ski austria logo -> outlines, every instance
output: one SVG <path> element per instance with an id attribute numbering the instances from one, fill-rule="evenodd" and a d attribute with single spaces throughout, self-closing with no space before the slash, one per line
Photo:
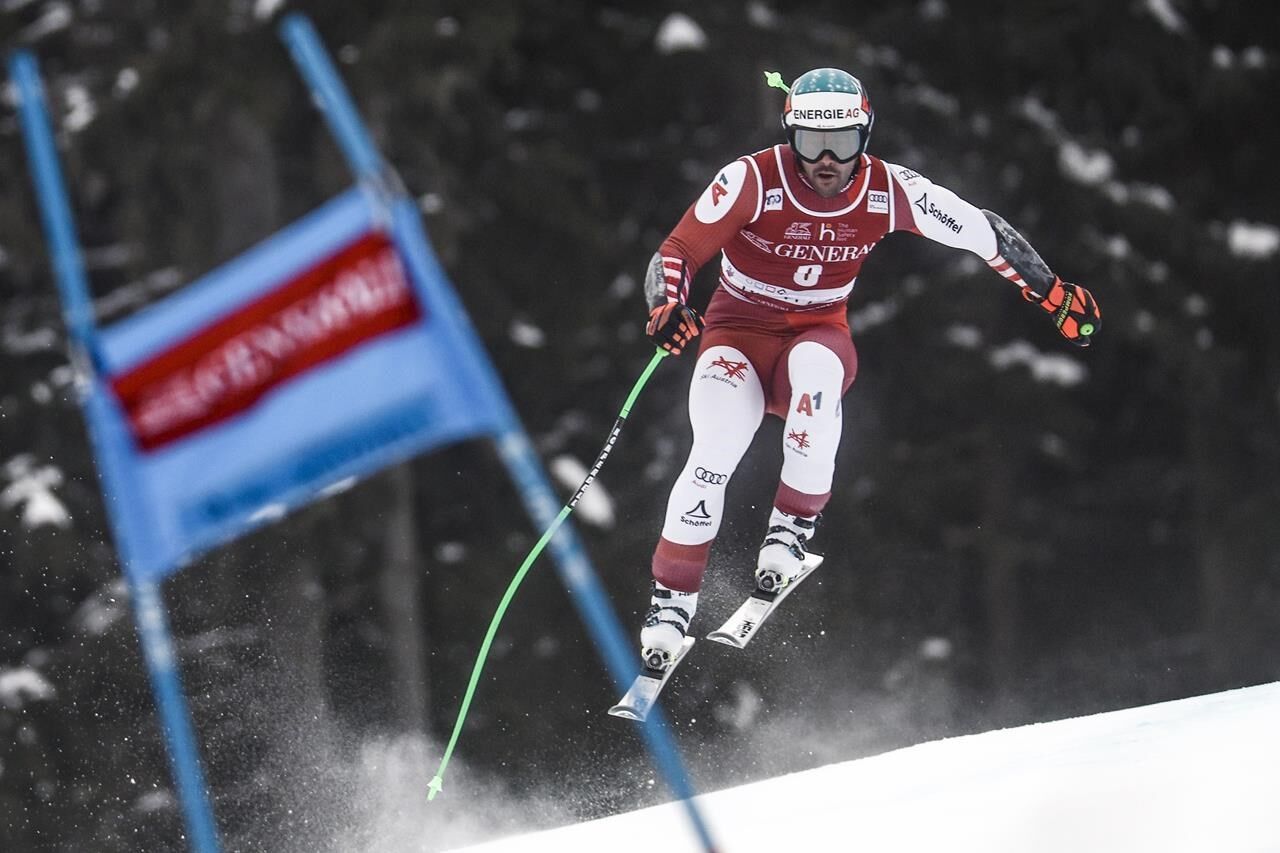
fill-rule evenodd
<path id="1" fill-rule="evenodd" d="M 694 212 L 698 221 L 707 224 L 716 222 L 723 218 L 739 196 L 746 177 L 747 165 L 741 161 L 735 161 L 724 168 L 699 198 L 695 206 Z"/>

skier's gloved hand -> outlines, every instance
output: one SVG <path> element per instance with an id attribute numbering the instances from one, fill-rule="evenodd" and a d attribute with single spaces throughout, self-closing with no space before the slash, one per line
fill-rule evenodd
<path id="1" fill-rule="evenodd" d="M 646 328 L 646 335 L 659 347 L 674 355 L 680 355 L 684 346 L 699 335 L 704 325 L 704 321 L 695 309 L 678 301 L 669 301 L 651 310 Z"/>
<path id="2" fill-rule="evenodd" d="M 1096 300 L 1086 288 L 1056 278 L 1046 294 L 1042 295 L 1025 286 L 1022 291 L 1023 297 L 1050 314 L 1053 322 L 1063 336 L 1077 346 L 1089 346 L 1090 338 L 1101 328 L 1101 312 Z"/>

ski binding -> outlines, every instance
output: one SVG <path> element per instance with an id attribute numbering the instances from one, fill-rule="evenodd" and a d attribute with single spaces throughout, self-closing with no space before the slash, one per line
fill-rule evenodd
<path id="1" fill-rule="evenodd" d="M 695 641 L 694 637 L 686 636 L 681 647 L 668 666 L 664 669 L 655 669 L 645 665 L 630 688 L 618 703 L 608 710 L 610 715 L 643 722 L 677 667 L 687 654 Z"/>
<path id="2" fill-rule="evenodd" d="M 747 645 L 770 615 L 785 598 L 823 562 L 824 557 L 814 554 L 806 554 L 802 571 L 780 592 L 767 592 L 757 588 L 722 626 L 708 635 L 707 639 L 741 649 Z"/>

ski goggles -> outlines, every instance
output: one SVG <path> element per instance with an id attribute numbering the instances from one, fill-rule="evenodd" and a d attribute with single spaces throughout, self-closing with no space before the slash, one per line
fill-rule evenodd
<path id="1" fill-rule="evenodd" d="M 865 147 L 865 128 L 857 127 L 834 130 L 820 130 L 797 127 L 789 129 L 790 144 L 796 155 L 805 162 L 816 163 L 828 152 L 837 163 L 848 163 L 860 155 Z"/>

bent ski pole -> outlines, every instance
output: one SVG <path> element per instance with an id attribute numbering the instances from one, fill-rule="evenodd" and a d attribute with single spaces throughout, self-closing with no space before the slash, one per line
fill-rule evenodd
<path id="1" fill-rule="evenodd" d="M 609 456 L 633 405 L 643 387 L 667 352 L 658 349 L 633 387 L 616 419 L 607 439 L 588 474 L 574 495 L 563 508 L 526 557 L 508 586 L 491 621 L 474 665 L 451 736 L 436 774 L 428 784 L 428 801 L 433 800 L 442 790 L 444 774 L 458 740 L 482 671 L 499 625 L 518 588 L 534 562 L 593 482 Z"/>

